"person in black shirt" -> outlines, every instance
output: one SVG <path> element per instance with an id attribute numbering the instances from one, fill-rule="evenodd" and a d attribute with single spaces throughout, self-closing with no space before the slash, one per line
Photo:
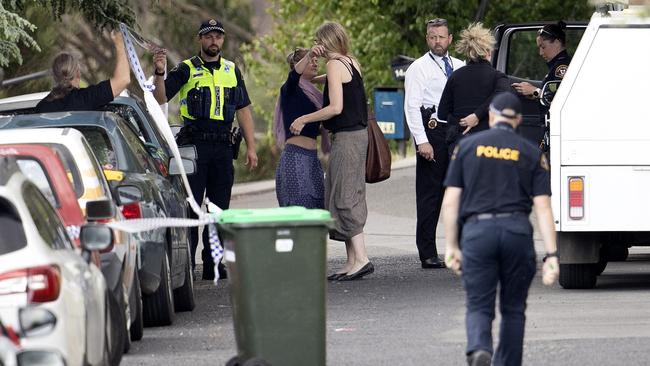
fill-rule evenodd
<path id="1" fill-rule="evenodd" d="M 81 78 L 80 63 L 76 57 L 68 53 L 61 53 L 53 60 L 52 72 L 55 85 L 52 91 L 35 106 L 35 112 L 40 113 L 66 111 L 74 111 L 95 110 L 109 103 L 125 89 L 130 82 L 130 71 L 123 40 L 121 32 L 112 31 L 111 36 L 116 48 L 116 63 L 113 75 L 110 79 L 84 88 L 79 87 Z"/>
<path id="2" fill-rule="evenodd" d="M 510 90 L 509 80 L 505 74 L 494 69 L 490 63 L 492 48 L 495 42 L 494 38 L 488 29 L 483 27 L 481 23 L 474 23 L 460 33 L 460 39 L 457 43 L 456 50 L 467 58 L 466 66 L 457 70 L 449 77 L 442 94 L 438 109 L 438 118 L 447 121 L 448 127 L 446 141 L 449 147 L 447 151 L 452 152 L 456 142 L 463 136 L 488 129 L 488 110 L 489 102 L 496 93 Z"/>
<path id="3" fill-rule="evenodd" d="M 255 148 L 254 127 L 249 97 L 239 68 L 232 62 L 222 57 L 221 52 L 225 38 L 225 31 L 221 22 L 214 18 L 201 22 L 197 35 L 200 48 L 199 54 L 183 61 L 171 70 L 165 80 L 166 62 L 166 50 L 160 49 L 154 53 L 155 76 L 154 81 L 154 96 L 160 104 L 166 103 L 178 93 L 180 98 L 180 112 L 184 125 L 177 137 L 178 145 L 195 145 L 197 152 L 197 168 L 194 174 L 188 177 L 193 196 L 200 204 L 205 194 L 211 202 L 223 209 L 229 208 L 232 186 L 234 182 L 233 151 L 233 142 L 231 138 L 231 126 L 236 116 L 246 142 L 246 164 L 252 169 L 257 166 L 258 160 Z M 203 279 L 213 280 L 215 275 L 213 262 L 208 239 L 208 230 L 204 230 L 202 255 L 203 263 Z M 198 228 L 191 228 L 190 233 L 192 266 L 195 267 L 195 255 L 198 244 Z M 228 274 L 219 262 L 219 274 L 222 279 Z M 197 217 L 193 211 L 189 210 L 190 217 Z"/>
<path id="4" fill-rule="evenodd" d="M 549 71 L 545 76 L 542 82 L 542 86 L 549 81 L 557 80 L 561 81 L 564 77 L 571 61 L 571 57 L 566 50 L 566 35 L 564 31 L 567 24 L 560 20 L 557 24 L 548 24 L 538 30 L 538 35 L 536 40 L 540 56 L 546 61 Z M 513 83 L 512 86 L 521 94 L 529 98 L 540 99 L 541 89 L 527 82 L 520 83 Z M 547 107 L 542 107 L 542 112 L 544 116 L 547 111 Z"/>
<path id="5" fill-rule="evenodd" d="M 515 133 L 515 129 L 521 122 L 521 104 L 516 94 L 505 92 L 496 96 L 490 106 L 489 117 L 490 129 L 462 139 L 454 150 L 445 183 L 446 190 L 443 202 L 443 218 L 445 225 L 447 266 L 456 272 L 462 276 L 467 295 L 466 304 L 466 330 L 468 342 L 466 351 L 469 365 L 490 365 L 493 351 L 492 338 L 492 324 L 495 314 L 496 289 L 499 284 L 499 301 L 502 318 L 499 345 L 493 361 L 495 365 L 520 365 L 522 358 L 526 300 L 529 288 L 536 271 L 533 229 L 528 218 L 533 206 L 547 253 L 543 264 L 543 282 L 547 285 L 553 284 L 559 276 L 556 239 L 550 200 L 549 166 L 545 156 L 537 147 Z"/>

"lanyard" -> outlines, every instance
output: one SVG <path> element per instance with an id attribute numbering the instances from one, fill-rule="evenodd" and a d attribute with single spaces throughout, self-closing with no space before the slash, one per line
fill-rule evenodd
<path id="1" fill-rule="evenodd" d="M 435 59 L 431 52 L 432 51 L 428 52 L 428 53 L 430 57 L 434 62 L 440 69 L 443 74 L 448 78 L 449 77 L 442 67 Z M 452 69 L 453 71 L 453 60 L 449 57 L 448 57 Z"/>

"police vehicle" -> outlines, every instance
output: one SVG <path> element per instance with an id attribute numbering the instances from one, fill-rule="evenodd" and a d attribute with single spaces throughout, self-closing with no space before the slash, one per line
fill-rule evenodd
<path id="1" fill-rule="evenodd" d="M 573 58 L 561 84 L 551 82 L 544 86 L 542 102 L 548 104 L 553 100 L 545 122 L 534 115 L 532 101 L 527 102 L 529 113 L 523 112 L 528 121 L 520 132 L 535 141 L 540 141 L 546 121 L 550 151 L 552 203 L 558 239 L 561 266 L 560 283 L 564 288 L 592 288 L 609 261 L 626 260 L 629 246 L 650 245 L 650 122 L 647 109 L 650 94 L 645 89 L 650 76 L 648 61 L 650 57 L 650 7 L 641 0 L 600 4 L 585 29 L 579 24 L 569 24 L 567 31 L 567 46 Z M 527 27 L 509 27 L 498 43 L 505 48 L 495 51 L 494 66 L 510 75 L 514 82 L 528 79 L 524 77 L 512 77 L 514 69 L 508 69 L 515 58 L 507 57 L 507 52 L 516 52 L 516 36 Z M 581 41 L 572 44 L 572 39 Z"/>

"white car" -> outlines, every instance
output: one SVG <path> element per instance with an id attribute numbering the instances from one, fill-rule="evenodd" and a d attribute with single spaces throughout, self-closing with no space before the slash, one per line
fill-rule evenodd
<path id="1" fill-rule="evenodd" d="M 24 350 L 43 350 L 60 353 L 67 365 L 105 365 L 109 363 L 111 337 L 107 337 L 105 330 L 111 316 L 107 310 L 108 292 L 102 272 L 94 264 L 90 264 L 78 254 L 57 214 L 38 188 L 25 177 L 11 158 L 1 158 L 0 163 L 0 252 L 0 317 L 6 325 L 19 330 L 21 323 L 21 316 L 26 311 L 56 318 L 55 326 L 44 335 L 27 337 L 20 344 Z M 81 243 L 84 250 L 101 250 L 107 248 L 113 240 L 112 231 L 105 226 L 86 226 L 81 229 Z"/>

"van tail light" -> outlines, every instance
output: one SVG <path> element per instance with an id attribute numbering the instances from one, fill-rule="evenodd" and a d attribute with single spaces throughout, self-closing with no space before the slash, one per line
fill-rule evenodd
<path id="1" fill-rule="evenodd" d="M 59 297 L 61 286 L 61 275 L 58 266 L 53 265 L 51 266 L 43 266 L 17 270 L 12 271 L 0 274 L 0 296 L 7 295 L 25 293 L 30 304 L 50 302 L 55 300 Z"/>
<path id="2" fill-rule="evenodd" d="M 123 205 L 121 208 L 123 216 L 128 220 L 129 219 L 137 219 L 142 218 L 142 213 L 141 206 L 139 202 L 134 202 L 136 203 L 131 203 Z"/>
<path id="3" fill-rule="evenodd" d="M 584 218 L 584 177 L 568 177 L 569 185 L 569 217 L 573 220 L 580 220 Z"/>

